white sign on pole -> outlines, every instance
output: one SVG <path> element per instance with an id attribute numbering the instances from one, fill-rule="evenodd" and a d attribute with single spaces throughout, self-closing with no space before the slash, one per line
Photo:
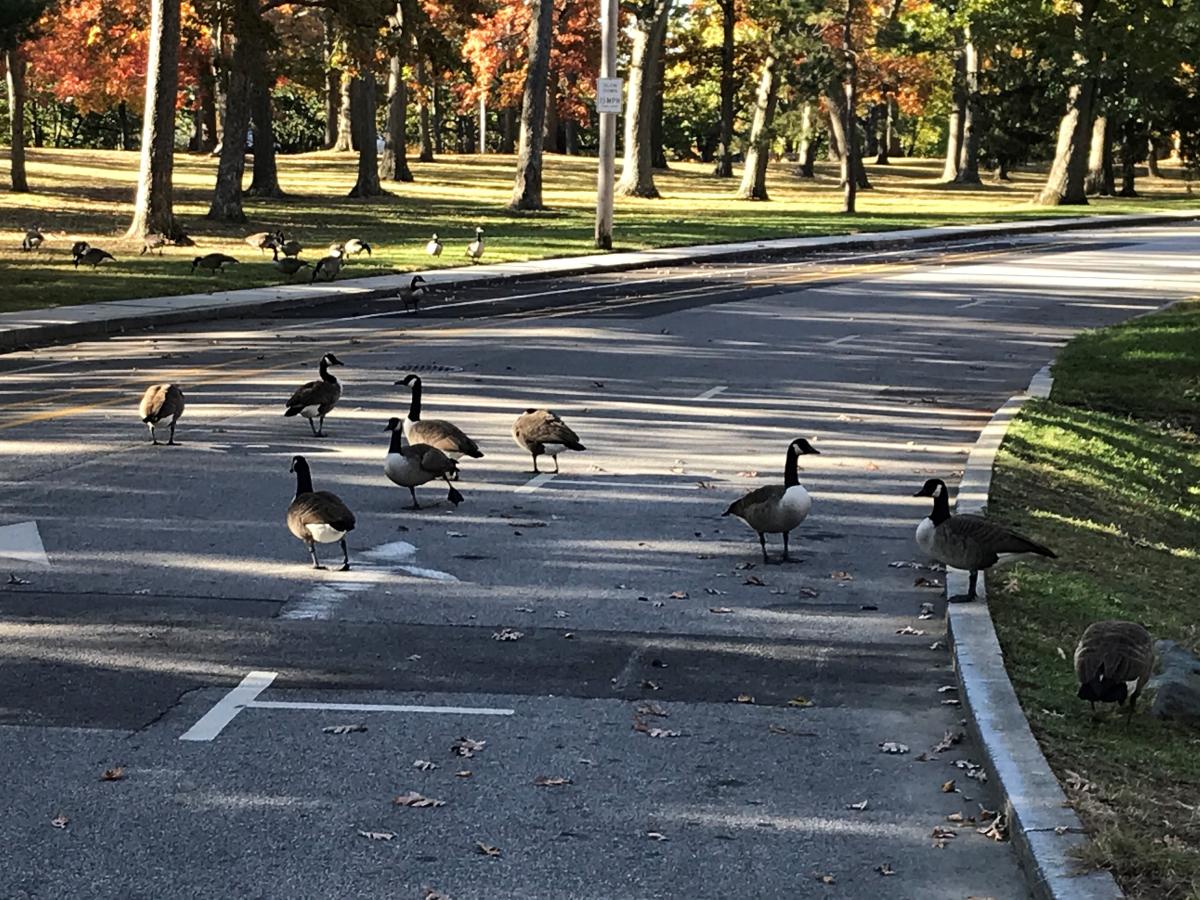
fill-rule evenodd
<path id="1" fill-rule="evenodd" d="M 598 78 L 596 84 L 596 109 L 598 113 L 620 113 L 622 109 L 623 80 L 619 78 Z"/>

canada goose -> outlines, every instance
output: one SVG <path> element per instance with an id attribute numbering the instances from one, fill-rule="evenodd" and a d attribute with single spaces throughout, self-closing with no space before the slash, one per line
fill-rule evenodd
<path id="1" fill-rule="evenodd" d="M 303 248 L 301 244 L 295 240 L 289 240 L 285 241 L 280 241 L 272 248 L 277 258 L 279 251 L 286 257 L 294 257 L 299 255 Z"/>
<path id="2" fill-rule="evenodd" d="M 314 437 L 324 437 L 323 424 L 326 416 L 334 407 L 340 398 L 342 389 L 336 377 L 328 371 L 329 367 L 345 365 L 332 353 L 325 353 L 319 364 L 320 379 L 308 382 L 296 390 L 288 402 L 284 415 L 289 418 L 298 415 L 308 419 Z M 319 426 L 313 423 L 313 419 L 319 419 Z"/>
<path id="3" fill-rule="evenodd" d="M 805 438 L 797 438 L 788 445 L 784 469 L 784 485 L 768 485 L 755 489 L 730 505 L 723 515 L 735 515 L 757 532 L 762 550 L 764 565 L 769 563 L 765 538 L 768 533 L 781 533 L 783 537 L 783 553 L 780 562 L 789 560 L 789 533 L 806 519 L 812 505 L 811 497 L 799 481 L 798 456 L 802 454 L 820 454 Z"/>
<path id="4" fill-rule="evenodd" d="M 356 527 L 355 516 L 337 495 L 326 491 L 314 492 L 309 465 L 304 457 L 298 455 L 293 457 L 290 470 L 296 474 L 296 493 L 287 511 L 287 525 L 292 534 L 306 544 L 312 560 L 314 569 L 325 569 L 319 562 L 315 549 L 315 543 L 339 543 L 343 552 L 343 564 L 339 570 L 344 571 L 351 569 L 345 536 Z"/>
<path id="5" fill-rule="evenodd" d="M 466 252 L 473 262 L 477 262 L 482 256 L 484 252 L 484 246 L 483 229 L 477 226 L 475 240 L 470 243 Z"/>
<path id="6" fill-rule="evenodd" d="M 195 270 L 199 268 L 207 270 L 214 275 L 219 272 L 222 272 L 225 265 L 237 264 L 238 260 L 230 256 L 219 253 L 211 253 L 204 256 L 194 258 L 191 265 L 191 271 L 194 275 Z"/>
<path id="7" fill-rule="evenodd" d="M 419 312 L 419 306 L 422 295 L 426 292 L 425 279 L 419 275 L 412 276 L 409 286 L 400 288 L 397 292 L 397 296 L 402 299 L 406 310 L 411 307 L 413 313 Z"/>
<path id="8" fill-rule="evenodd" d="M 158 250 L 161 257 L 163 247 L 169 242 L 167 236 L 161 233 L 147 235 L 143 241 L 143 247 L 138 255 L 144 255 L 151 251 Z"/>
<path id="9" fill-rule="evenodd" d="M 991 567 L 1004 555 L 1031 553 L 1057 558 L 1053 551 L 1019 534 L 980 515 L 969 514 L 951 515 L 947 487 L 941 479 L 929 479 L 914 496 L 933 497 L 933 508 L 930 514 L 920 522 L 916 530 L 916 542 L 924 552 L 945 565 L 970 571 L 969 594 L 950 596 L 949 602 L 963 602 L 975 600 L 978 571 Z"/>
<path id="10" fill-rule="evenodd" d="M 106 260 L 110 260 L 115 262 L 115 258 L 109 253 L 99 248 L 89 246 L 84 244 L 86 248 L 82 252 L 75 256 L 74 263 L 76 269 L 82 263 L 90 265 L 95 269 Z"/>
<path id="11" fill-rule="evenodd" d="M 1128 621 L 1108 620 L 1090 624 L 1082 635 L 1074 655 L 1074 666 L 1080 684 L 1078 697 L 1089 701 L 1094 713 L 1096 702 L 1128 703 L 1127 720 L 1132 717 L 1137 699 L 1151 676 L 1154 658 L 1152 638 L 1142 625 Z"/>
<path id="12" fill-rule="evenodd" d="M 445 480 L 449 488 L 448 501 L 455 505 L 462 503 L 463 497 L 450 482 L 451 477 L 458 474 L 457 463 L 440 450 L 423 443 L 413 444 L 408 443 L 400 420 L 393 416 L 385 427 L 391 434 L 388 452 L 385 461 L 384 472 L 393 483 L 409 489 L 413 503 L 411 509 L 420 509 L 415 492 L 415 487 L 438 478 Z"/>
<path id="13" fill-rule="evenodd" d="M 344 264 L 344 257 L 339 253 L 331 253 L 331 254 L 319 260 L 315 265 L 310 283 L 315 282 L 320 275 L 325 275 L 325 280 L 330 281 L 334 280 Z"/>
<path id="14" fill-rule="evenodd" d="M 40 248 L 46 239 L 38 228 L 33 228 L 26 231 L 22 243 L 21 249 L 24 251 L 31 251 Z"/>
<path id="15" fill-rule="evenodd" d="M 148 426 L 153 444 L 158 445 L 155 427 L 159 424 L 168 424 L 170 431 L 168 445 L 175 445 L 174 436 L 177 421 L 185 409 L 185 398 L 180 388 L 176 384 L 165 383 L 150 385 L 143 394 L 139 407 L 139 415 L 142 422 Z"/>
<path id="16" fill-rule="evenodd" d="M 587 449 L 579 441 L 575 432 L 570 428 L 553 412 L 543 409 L 528 409 L 517 418 L 512 427 L 512 435 L 517 444 L 532 455 L 534 468 L 532 473 L 539 473 L 537 458 L 543 453 L 553 456 L 555 463 L 555 473 L 559 473 L 558 454 L 565 448 L 576 451 L 583 451 Z"/>
<path id="17" fill-rule="evenodd" d="M 345 256 L 356 256 L 364 252 L 370 257 L 372 250 L 370 244 L 358 238 L 351 238 L 343 243 L 335 243 L 330 245 L 330 252 L 334 251 L 335 249 Z"/>
<path id="18" fill-rule="evenodd" d="M 293 276 L 303 268 L 310 267 L 310 263 L 302 261 L 296 257 L 282 257 L 274 260 L 273 264 L 277 270 L 286 275 Z"/>
<path id="19" fill-rule="evenodd" d="M 478 444 L 456 426 L 445 420 L 421 420 L 422 380 L 418 375 L 410 374 L 394 384 L 411 386 L 412 396 L 408 415 L 401 422 L 406 439 L 415 444 L 426 444 L 441 451 L 451 458 L 456 459 L 464 455 L 474 458 L 482 458 L 484 454 L 479 449 Z"/>
<path id="20" fill-rule="evenodd" d="M 441 254 L 444 246 L 435 232 L 426 246 L 426 250 L 427 254 L 433 257 L 439 257 Z"/>
<path id="21" fill-rule="evenodd" d="M 71 252 L 72 256 L 76 261 L 90 249 L 90 244 L 85 241 L 77 241 L 72 245 Z"/>
<path id="22" fill-rule="evenodd" d="M 247 244 L 255 248 L 260 249 L 260 253 L 264 254 L 267 249 L 275 250 L 284 243 L 284 237 L 282 232 L 275 232 L 265 231 L 249 235 L 244 239 Z"/>

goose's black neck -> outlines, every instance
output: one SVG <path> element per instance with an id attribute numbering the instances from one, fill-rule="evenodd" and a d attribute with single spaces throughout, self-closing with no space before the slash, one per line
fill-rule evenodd
<path id="1" fill-rule="evenodd" d="M 296 496 L 313 492 L 313 487 L 310 470 L 306 463 L 296 464 L 295 471 L 297 484 L 296 489 Z"/>
<path id="2" fill-rule="evenodd" d="M 788 446 L 784 470 L 784 479 L 785 487 L 791 487 L 799 485 L 799 476 L 798 453 L 796 445 L 792 444 Z"/>
<path id="3" fill-rule="evenodd" d="M 404 435 L 402 427 L 399 424 L 391 433 L 388 452 L 390 454 L 397 454 L 401 453 L 403 449 Z"/>
<path id="4" fill-rule="evenodd" d="M 942 486 L 938 494 L 933 497 L 933 509 L 930 515 L 930 518 L 934 525 L 938 525 L 950 518 L 948 490 L 945 486 Z"/>
<path id="5" fill-rule="evenodd" d="M 330 383 L 337 383 L 337 379 L 333 374 L 329 372 L 327 360 L 323 357 L 320 362 L 319 367 L 319 372 L 321 380 Z"/>
<path id="6" fill-rule="evenodd" d="M 422 383 L 420 377 L 415 377 L 411 385 L 411 389 L 412 393 L 408 418 L 411 422 L 416 422 L 420 420 L 422 396 Z"/>

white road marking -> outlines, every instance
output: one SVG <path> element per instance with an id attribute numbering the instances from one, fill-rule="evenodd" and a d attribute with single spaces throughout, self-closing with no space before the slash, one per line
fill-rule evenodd
<path id="1" fill-rule="evenodd" d="M 514 709 L 479 707 L 442 707 L 407 705 L 343 703 L 291 701 L 256 701 L 245 704 L 249 708 L 272 709 L 286 709 L 355 712 L 386 712 L 465 715 L 510 716 L 515 714 Z"/>
<path id="2" fill-rule="evenodd" d="M 979 298 L 957 306 L 956 309 L 964 309 L 985 304 L 991 302 L 991 298 Z"/>
<path id="3" fill-rule="evenodd" d="M 705 391 L 693 398 L 696 401 L 702 401 L 710 399 L 727 390 L 727 386 L 723 385 L 719 385 Z"/>
<path id="4" fill-rule="evenodd" d="M 826 342 L 826 346 L 839 346 L 845 343 L 848 343 L 862 336 L 859 334 L 851 334 L 834 340 Z"/>
<path id="5" fill-rule="evenodd" d="M 617 487 L 644 490 L 675 490 L 692 491 L 701 490 L 697 482 L 686 484 L 658 483 L 644 483 L 600 480 L 592 481 L 572 479 L 560 479 L 557 484 L 583 486 L 597 488 Z"/>
<path id="6" fill-rule="evenodd" d="M 0 527 L 0 559 L 19 561 L 23 563 L 46 567 L 50 565 L 36 522 L 29 521 Z"/>
<path id="7" fill-rule="evenodd" d="M 179 740 L 194 741 L 211 741 L 244 709 L 264 690 L 274 681 L 279 673 L 266 671 L 250 671 L 239 684 L 231 690 L 188 730 L 180 736 Z"/>
<path id="8" fill-rule="evenodd" d="M 532 493 L 545 484 L 556 477 L 555 473 L 540 473 L 533 478 L 528 482 L 516 488 L 514 493 Z"/>

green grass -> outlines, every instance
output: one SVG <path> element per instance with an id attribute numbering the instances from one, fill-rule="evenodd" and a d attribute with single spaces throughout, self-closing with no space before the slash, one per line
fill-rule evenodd
<path id="1" fill-rule="evenodd" d="M 1143 709 L 1128 728 L 1111 713 L 1094 722 L 1086 703 L 1077 699 L 1071 658 L 1076 640 L 1088 623 L 1109 617 L 1141 621 L 1154 636 L 1175 639 L 1195 651 L 1200 645 L 1200 621 L 1196 607 L 1200 569 L 1200 303 L 1193 303 L 1078 337 L 1059 356 L 1051 400 L 1031 403 L 1015 422 L 998 457 L 989 511 L 1037 536 L 1060 554 L 1051 565 L 1019 566 L 995 576 L 989 584 L 992 611 L 1014 685 L 1043 749 L 1093 837 L 1083 861 L 1110 869 L 1131 897 L 1159 900 L 1200 897 L 1200 730 L 1152 719 Z"/>
<path id="2" fill-rule="evenodd" d="M 249 223 L 230 227 L 204 219 L 215 178 L 215 159 L 180 153 L 176 167 L 176 211 L 200 246 L 168 249 L 163 257 L 139 257 L 140 243 L 122 238 L 130 217 L 137 163 L 136 153 L 34 149 L 29 152 L 30 195 L 0 194 L 0 269 L 4 269 L 6 289 L 0 296 L 0 311 L 278 283 L 284 280 L 264 258 L 241 241 L 247 233 L 280 227 L 310 248 L 304 256 L 315 261 L 331 241 L 359 235 L 377 247 L 374 257 L 355 261 L 349 272 L 358 275 L 406 271 L 431 265 L 422 248 L 434 230 L 447 244 L 438 266 L 459 265 L 477 223 L 486 229 L 488 261 L 523 260 L 593 252 L 595 159 L 549 155 L 545 167 L 545 213 L 517 214 L 507 211 L 515 164 L 509 156 L 444 156 L 434 163 L 413 163 L 415 183 L 387 183 L 391 196 L 368 201 L 345 198 L 354 180 L 354 155 L 321 153 L 280 157 L 280 176 L 287 200 L 246 200 Z M 1045 176 L 1036 169 L 1016 174 L 1012 183 L 967 187 L 937 184 L 941 161 L 903 160 L 889 167 L 868 167 L 876 189 L 860 194 L 858 217 L 841 216 L 835 167 L 823 163 L 814 181 L 796 179 L 790 163 L 775 164 L 769 175 L 770 203 L 734 200 L 737 181 L 712 178 L 709 165 L 678 163 L 656 177 L 663 200 L 617 199 L 615 237 L 618 250 L 804 235 L 816 235 L 1066 215 L 1147 211 L 1178 207 L 1192 195 L 1179 170 L 1165 169 L 1169 177 L 1138 183 L 1145 195 L 1139 200 L 1102 199 L 1087 207 L 1052 210 L 1031 203 Z M 80 238 L 116 254 L 118 263 L 95 272 L 73 270 L 68 250 Z M 227 252 L 244 262 L 220 277 L 188 274 L 191 257 L 206 252 Z M 29 254 L 17 250 L 26 227 L 40 226 L 50 238 L 45 251 Z"/>

